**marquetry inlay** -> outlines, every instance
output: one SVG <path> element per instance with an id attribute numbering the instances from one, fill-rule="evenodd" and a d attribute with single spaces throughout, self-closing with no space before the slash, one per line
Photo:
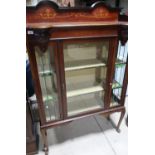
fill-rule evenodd
<path id="1" fill-rule="evenodd" d="M 115 12 L 109 12 L 109 10 L 105 7 L 104 6 L 95 8 L 94 10 L 88 11 L 82 11 L 78 12 L 73 10 L 69 10 L 64 12 L 65 11 L 57 11 L 50 7 L 46 6 L 38 9 L 34 12 L 29 12 L 27 15 L 27 21 L 30 22 L 51 22 L 70 21 L 76 22 L 77 21 L 104 21 L 102 20 L 112 21 L 117 20 L 118 14 L 115 10 Z"/>

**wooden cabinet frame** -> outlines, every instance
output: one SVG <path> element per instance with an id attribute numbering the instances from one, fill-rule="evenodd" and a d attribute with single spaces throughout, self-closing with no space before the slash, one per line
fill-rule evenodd
<path id="1" fill-rule="evenodd" d="M 118 46 L 119 34 L 122 25 L 127 25 L 127 22 L 119 22 L 119 9 L 109 7 L 103 2 L 97 3 L 93 5 L 89 8 L 82 8 L 84 9 L 76 8 L 67 9 L 65 8 L 60 8 L 54 3 L 50 1 L 41 1 L 37 6 L 27 7 L 27 49 L 29 57 L 32 73 L 33 78 L 35 86 L 35 90 L 39 107 L 39 112 L 41 124 L 41 132 L 43 136 L 44 141 L 45 151 L 47 154 L 48 150 L 47 136 L 46 129 L 78 119 L 98 114 L 102 114 L 106 116 L 114 112 L 121 112 L 121 116 L 119 122 L 117 126 L 117 130 L 119 130 L 119 127 L 125 113 L 124 100 L 125 102 L 125 95 L 127 87 L 127 64 L 126 68 L 121 97 L 119 106 L 110 107 L 112 86 L 114 72 L 115 66 L 115 60 L 117 52 Z M 98 110 L 88 111 L 84 113 L 73 116 L 68 117 L 67 114 L 66 88 L 65 81 L 63 47 L 63 43 L 68 42 L 72 42 L 84 41 L 88 41 L 95 40 L 95 41 L 102 40 L 109 40 L 109 48 L 107 66 L 107 72 L 105 90 L 106 88 L 104 100 L 105 105 L 104 109 Z M 46 121 L 46 117 L 44 108 L 44 104 L 41 89 L 35 54 L 35 47 L 37 46 L 44 53 L 49 45 L 54 47 L 54 57 L 56 70 L 58 93 L 59 107 L 60 119 L 53 121 Z M 66 17 L 69 20 L 66 23 Z"/>

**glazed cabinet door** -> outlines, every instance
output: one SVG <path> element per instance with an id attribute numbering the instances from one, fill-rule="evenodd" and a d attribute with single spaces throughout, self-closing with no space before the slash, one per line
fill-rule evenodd
<path id="1" fill-rule="evenodd" d="M 128 46 L 127 42 L 126 44 L 122 46 L 120 41 L 119 44 L 119 45 L 117 53 L 115 60 L 115 67 L 113 77 L 113 81 L 111 93 L 111 102 L 110 107 L 113 107 L 118 106 L 124 104 L 124 99 L 126 98 L 124 98 L 126 95 L 127 83 L 128 63 L 128 53 L 127 48 L 128 50 Z"/>
<path id="2" fill-rule="evenodd" d="M 63 41 L 62 46 L 62 50 L 64 65 L 63 71 L 64 73 L 64 84 L 65 90 L 62 92 L 64 92 L 66 108 L 67 114 L 66 112 L 67 117 L 71 117 L 102 110 L 105 108 L 106 97 L 105 99 L 106 90 L 105 87 L 106 87 L 107 73 L 107 66 L 109 51 L 109 40 L 107 39 L 100 39 L 98 40 L 94 39 L 90 39 L 88 40 L 81 40 Z"/>
<path id="3" fill-rule="evenodd" d="M 37 47 L 35 47 L 35 55 L 38 72 L 40 87 L 39 85 L 41 91 L 40 94 L 42 97 L 42 103 L 39 104 L 43 104 L 42 109 L 43 107 L 43 111 L 45 114 L 45 118 L 46 122 L 52 121 L 56 121 L 62 118 L 61 117 L 60 113 L 61 113 L 61 105 L 60 85 L 59 73 L 58 69 L 59 69 L 58 63 L 58 59 L 56 45 L 52 43 L 51 42 L 48 46 L 48 47 L 45 52 L 43 52 Z"/>

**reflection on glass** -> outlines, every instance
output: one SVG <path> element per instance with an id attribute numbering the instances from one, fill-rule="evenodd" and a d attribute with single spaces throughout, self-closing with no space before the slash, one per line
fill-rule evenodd
<path id="1" fill-rule="evenodd" d="M 45 111 L 46 117 L 46 121 L 54 120 L 59 119 L 59 111 L 58 102 L 57 89 L 57 85 L 55 69 L 54 55 L 54 51 L 52 47 L 49 47 L 45 53 L 40 52 L 40 51 L 37 47 L 36 49 L 36 53 L 35 51 L 37 63 L 38 68 L 39 76 L 41 87 L 44 104 Z"/>
<path id="2" fill-rule="evenodd" d="M 121 97 L 123 83 L 125 71 L 126 64 L 127 58 L 127 43 L 125 46 L 121 46 L 120 42 L 119 45 L 119 46 L 117 55 L 115 65 L 115 71 L 113 81 L 112 88 L 111 101 L 111 105 L 110 105 L 111 107 L 119 105 Z"/>
<path id="3" fill-rule="evenodd" d="M 69 43 L 64 44 L 64 54 L 65 70 L 66 88 L 67 94 L 67 98 L 68 116 L 76 115 L 93 110 L 98 110 L 104 108 L 104 87 L 103 87 L 106 76 L 107 69 L 106 67 L 108 55 L 108 42 L 104 41 L 100 41 L 98 42 L 78 42 L 73 44 Z"/>
<path id="4" fill-rule="evenodd" d="M 97 110 L 103 108 L 104 105 L 103 104 L 104 91 L 98 91 L 94 92 L 88 93 L 84 95 L 83 94 L 78 96 L 70 97 L 69 96 L 67 100 L 68 102 L 68 116 L 77 115 L 81 113 L 87 112 L 93 110 Z"/>

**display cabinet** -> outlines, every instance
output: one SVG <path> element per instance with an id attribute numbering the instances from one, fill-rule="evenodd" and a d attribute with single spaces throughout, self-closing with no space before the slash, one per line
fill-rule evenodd
<path id="1" fill-rule="evenodd" d="M 119 46 L 126 41 L 122 36 L 122 28 L 127 26 L 127 22 L 119 22 L 119 15 L 120 9 L 107 6 L 104 2 L 99 2 L 94 4 L 90 7 L 82 8 L 59 8 L 54 2 L 48 1 L 41 1 L 35 6 L 27 6 L 27 13 L 26 17 L 27 23 L 26 31 L 27 37 L 27 47 L 35 89 L 37 99 L 38 103 L 41 126 L 41 132 L 44 140 L 45 152 L 48 152 L 47 134 L 46 129 L 82 118 L 94 115 L 101 114 L 108 116 L 115 112 L 122 112 L 117 127 L 117 131 L 119 131 L 119 127 L 125 113 L 125 109 L 124 104 L 127 85 L 127 55 L 123 51 L 119 51 Z"/>

